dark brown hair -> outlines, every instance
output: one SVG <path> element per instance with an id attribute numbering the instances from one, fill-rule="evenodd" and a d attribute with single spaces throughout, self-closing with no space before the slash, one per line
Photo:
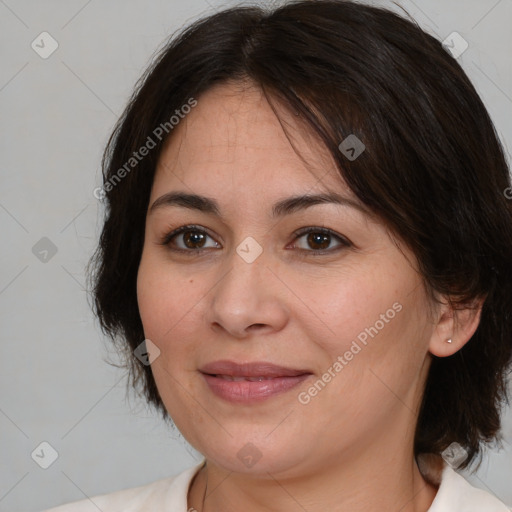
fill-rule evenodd
<path id="1" fill-rule="evenodd" d="M 512 208 L 503 191 L 511 186 L 507 164 L 496 132 L 481 99 L 456 60 L 444 50 L 440 42 L 412 22 L 389 11 L 344 0 L 307 0 L 288 3 L 273 10 L 247 6 L 227 9 L 195 22 L 170 40 L 140 80 L 108 143 L 103 160 L 106 215 L 98 247 L 89 264 L 95 311 L 104 332 L 124 350 L 134 389 L 141 383 L 146 400 L 167 416 L 149 366 L 142 365 L 132 352 L 145 339 L 136 297 L 136 279 L 144 241 L 145 218 L 157 161 L 164 141 L 173 134 L 168 121 L 178 109 L 219 82 L 249 80 L 259 86 L 268 98 L 278 101 L 299 114 L 305 125 L 330 150 L 348 187 L 416 254 L 421 275 L 433 300 L 437 294 L 450 295 L 454 307 L 465 307 L 485 296 L 479 327 L 465 346 L 451 357 L 433 357 L 416 428 L 415 453 L 440 453 L 454 441 L 466 449 L 469 455 L 459 467 L 464 468 L 481 453 L 481 444 L 499 438 L 501 408 L 507 400 L 506 380 L 512 353 Z M 356 135 L 367 146 L 365 152 L 352 162 L 337 147 L 350 134 Z M 148 136 L 156 144 L 132 169 L 125 165 L 141 147 L 148 144 Z M 155 137 L 155 129 L 167 123 L 166 137 Z"/>

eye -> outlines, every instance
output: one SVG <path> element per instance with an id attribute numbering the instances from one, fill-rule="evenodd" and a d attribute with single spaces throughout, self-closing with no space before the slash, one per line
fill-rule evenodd
<path id="1" fill-rule="evenodd" d="M 189 253 L 201 253 L 204 249 L 217 248 L 221 248 L 217 242 L 213 241 L 213 245 L 208 246 L 207 243 L 208 238 L 213 239 L 203 228 L 193 225 L 187 225 L 178 228 L 165 235 L 160 242 L 163 245 L 168 246 L 170 250 L 178 252 Z M 294 233 L 295 240 L 304 239 L 306 247 L 298 247 L 300 251 L 309 253 L 313 255 L 320 255 L 334 252 L 352 245 L 349 241 L 329 229 L 320 227 L 306 227 Z M 337 241 L 338 245 L 333 248 L 330 247 L 333 241 Z"/>
<path id="2" fill-rule="evenodd" d="M 209 234 L 203 229 L 197 226 L 191 225 L 187 225 L 172 231 L 164 236 L 161 242 L 164 245 L 168 246 L 172 250 L 182 252 L 199 252 L 205 248 L 210 248 L 213 246 L 207 246 L 206 243 L 207 238 L 211 238 Z M 175 238 L 178 242 L 177 244 L 171 243 Z M 214 247 L 219 247 L 219 244 L 215 243 Z M 172 244 L 177 245 L 177 247 L 173 247 Z"/>
<path id="3" fill-rule="evenodd" d="M 306 247 L 310 247 L 311 249 L 300 247 L 301 250 L 311 253 L 314 255 L 318 255 L 335 252 L 338 250 L 351 246 L 351 243 L 347 240 L 329 229 L 317 227 L 307 227 L 295 233 L 297 240 L 304 239 Z M 338 246 L 333 248 L 329 248 L 334 239 L 338 241 Z"/>

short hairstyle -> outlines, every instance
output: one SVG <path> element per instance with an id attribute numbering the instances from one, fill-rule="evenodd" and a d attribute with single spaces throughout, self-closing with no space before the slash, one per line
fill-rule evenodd
<path id="1" fill-rule="evenodd" d="M 231 7 L 196 21 L 171 38 L 141 78 L 108 143 L 102 160 L 105 216 L 99 244 L 87 267 L 96 313 L 102 329 L 124 354 L 133 389 L 141 385 L 146 400 L 169 419 L 148 365 L 142 365 L 133 352 L 145 338 L 137 303 L 136 280 L 144 241 L 145 219 L 156 166 L 164 143 L 172 136 L 171 116 L 217 83 L 250 81 L 260 88 L 271 105 L 273 100 L 300 114 L 296 119 L 329 150 L 343 178 L 354 194 L 414 252 L 429 298 L 447 294 L 453 307 L 470 307 L 479 299 L 485 298 L 478 329 L 464 347 L 448 358 L 432 356 L 416 428 L 414 453 L 440 453 L 455 441 L 469 453 L 459 467 L 464 468 L 482 453 L 482 445 L 499 439 L 501 408 L 507 400 L 507 382 L 512 350 L 512 207 L 505 191 L 510 189 L 510 176 L 504 153 L 486 108 L 460 65 L 437 40 L 409 20 L 387 10 L 343 0 L 301 0 L 270 9 L 254 6 Z M 352 133 L 367 146 L 357 159 L 348 159 L 338 147 Z M 129 159 L 151 140 L 153 146 L 143 158 Z"/>

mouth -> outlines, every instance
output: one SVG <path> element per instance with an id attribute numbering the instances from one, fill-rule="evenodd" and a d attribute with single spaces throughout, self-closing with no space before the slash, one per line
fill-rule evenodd
<path id="1" fill-rule="evenodd" d="M 202 373 L 218 377 L 250 378 L 263 379 L 270 379 L 282 377 L 293 377 L 312 372 L 310 370 L 286 367 L 267 362 L 252 362 L 246 363 L 227 360 L 220 360 L 209 363 L 201 367 L 199 371 Z"/>
<path id="2" fill-rule="evenodd" d="M 257 377 L 242 376 L 238 376 L 219 374 L 214 375 L 206 374 L 214 377 L 226 380 L 235 382 L 239 381 L 260 382 L 266 380 L 272 380 L 280 378 L 282 377 L 259 376 Z"/>
<path id="3" fill-rule="evenodd" d="M 289 391 L 311 376 L 312 372 L 308 370 L 288 368 L 265 362 L 241 363 L 225 360 L 207 364 L 199 370 L 210 390 L 218 397 L 230 402 L 246 404 L 265 400 L 269 398 Z"/>

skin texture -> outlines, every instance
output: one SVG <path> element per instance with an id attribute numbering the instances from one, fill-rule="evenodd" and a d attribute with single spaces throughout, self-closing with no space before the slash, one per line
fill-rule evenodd
<path id="1" fill-rule="evenodd" d="M 213 197 L 219 204 L 222 217 L 178 206 L 159 208 L 147 215 L 144 247 L 137 280 L 138 303 L 145 334 L 162 352 L 150 366 L 168 413 L 189 443 L 207 458 L 207 466 L 194 479 L 188 496 L 189 506 L 201 511 L 207 476 L 208 490 L 204 511 L 264 510 L 355 511 L 383 510 L 427 511 L 437 490 L 422 478 L 413 456 L 414 429 L 431 355 L 448 356 L 462 347 L 478 326 L 479 312 L 460 312 L 457 324 L 448 305 L 430 305 L 412 253 L 403 245 L 400 251 L 382 222 L 351 207 L 333 204 L 316 205 L 273 220 L 269 214 L 274 202 L 293 195 L 334 191 L 359 202 L 343 182 L 328 152 L 283 109 L 276 105 L 290 141 L 261 91 L 247 82 L 216 85 L 198 99 L 198 104 L 173 132 L 159 159 L 149 204 L 167 192 L 180 191 Z M 286 367 L 306 369 L 315 374 L 295 389 L 257 404 L 235 405 L 213 395 L 198 370 L 204 364 L 221 359 L 240 361 L 266 361 Z M 299 402 L 298 394 L 308 390 L 351 346 L 361 332 L 374 325 L 396 302 L 402 307 L 367 343 L 306 405 Z M 187 233 L 176 236 L 167 246 L 159 243 L 171 230 L 187 224 L 196 224 L 208 233 L 201 256 L 185 245 Z M 333 236 L 322 247 L 326 254 L 305 235 L 293 235 L 298 229 L 311 226 L 328 228 L 351 243 L 347 247 Z M 254 238 L 264 250 L 254 262 L 248 264 L 235 250 L 247 236 Z M 251 467 L 246 467 L 236 455 L 248 442 L 256 446 L 262 457 Z M 185 248 L 187 255 L 171 248 Z"/>

